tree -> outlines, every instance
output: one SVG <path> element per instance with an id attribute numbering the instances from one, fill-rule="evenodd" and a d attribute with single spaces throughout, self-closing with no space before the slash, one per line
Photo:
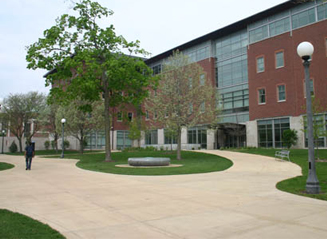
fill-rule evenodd
<path id="1" fill-rule="evenodd" d="M 23 136 L 27 141 L 31 141 L 31 139 L 38 130 L 44 126 L 44 118 L 46 110 L 47 110 L 46 97 L 45 95 L 37 92 L 30 92 L 26 94 L 11 94 L 6 98 L 4 99 L 3 106 L 3 116 L 11 133 L 15 135 L 19 142 L 19 149 L 22 153 L 22 142 Z M 31 129 L 31 124 L 33 126 Z"/>
<path id="2" fill-rule="evenodd" d="M 325 120 L 321 113 L 326 111 L 326 106 L 322 105 L 319 99 L 313 96 L 312 97 L 312 104 L 313 124 L 313 128 L 314 144 L 316 148 L 316 156 L 319 160 L 319 139 L 322 137 L 327 137 L 327 130 L 325 127 L 325 123 L 324 125 Z M 302 122 L 304 132 L 307 133 L 307 119 L 305 115 Z M 303 109 L 306 109 L 306 105 L 304 105 Z"/>
<path id="3" fill-rule="evenodd" d="M 205 124 L 216 123 L 218 111 L 216 105 L 216 90 L 209 79 L 206 78 L 202 68 L 199 64 L 190 62 L 188 57 L 177 51 L 163 64 L 163 70 L 160 76 L 160 81 L 154 97 L 149 98 L 146 104 L 148 111 L 155 115 L 156 120 L 152 122 L 156 128 L 160 125 L 175 131 L 177 136 L 177 159 L 181 160 L 181 139 L 182 127 L 191 127 L 200 124 Z"/>
<path id="4" fill-rule="evenodd" d="M 79 141 L 80 149 L 80 153 L 83 154 L 85 145 L 86 135 L 90 133 L 93 130 L 98 129 L 102 129 L 104 124 L 103 109 L 104 107 L 103 102 L 97 102 L 93 103 L 92 107 L 93 109 L 92 114 L 81 110 L 80 111 L 79 107 L 85 105 L 85 102 L 78 101 L 74 101 L 67 106 L 60 106 L 56 114 L 56 124 L 57 134 L 61 134 L 62 125 L 61 121 L 62 117 L 66 119 L 65 128 L 65 134 L 70 135 L 74 137 Z"/>
<path id="5" fill-rule="evenodd" d="M 110 131 L 110 108 L 119 106 L 125 103 L 130 103 L 134 104 L 147 96 L 148 89 L 155 82 L 151 76 L 152 71 L 144 62 L 141 58 L 124 55 L 123 51 L 138 55 L 139 54 L 145 55 L 147 54 L 139 45 L 139 41 L 132 42 L 128 42 L 124 37 L 116 35 L 113 25 L 102 29 L 97 23 L 100 18 L 107 17 L 114 13 L 97 3 L 90 0 L 83 0 L 74 7 L 77 16 L 72 16 L 65 14 L 56 20 L 56 25 L 52 27 L 44 32 L 44 38 L 40 38 L 37 42 L 27 47 L 27 54 L 26 58 L 29 69 L 45 69 L 52 72 L 46 76 L 46 85 L 52 84 L 56 87 L 51 88 L 50 97 L 60 103 L 64 101 L 71 101 L 75 99 L 81 99 L 88 103 L 82 108 L 86 111 L 92 111 L 89 102 L 99 101 L 103 96 L 105 104 L 104 110 L 105 122 L 106 153 L 105 160 L 111 162 Z M 123 90 L 124 94 L 120 94 Z"/>
<path id="6" fill-rule="evenodd" d="M 293 129 L 287 129 L 289 130 L 285 130 L 283 131 L 282 140 L 284 145 L 289 149 L 293 146 L 296 145 L 296 144 L 298 140 L 297 131 Z"/>

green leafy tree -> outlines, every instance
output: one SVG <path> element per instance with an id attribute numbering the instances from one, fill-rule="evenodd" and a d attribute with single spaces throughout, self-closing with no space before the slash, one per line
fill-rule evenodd
<path id="1" fill-rule="evenodd" d="M 34 135 L 34 134 L 44 126 L 44 118 L 47 111 L 46 96 L 43 94 L 36 92 L 30 92 L 26 94 L 10 94 L 3 102 L 3 116 L 6 122 L 8 122 L 7 126 L 11 133 L 15 135 L 18 140 L 19 144 L 19 149 L 21 153 L 23 149 L 22 146 L 22 139 L 24 138 L 29 142 Z M 33 124 L 33 127 L 30 126 Z"/>
<path id="2" fill-rule="evenodd" d="M 106 152 L 105 161 L 111 161 L 110 133 L 110 116 L 111 108 L 119 106 L 126 103 L 137 104 L 147 96 L 148 89 L 155 82 L 151 77 L 152 73 L 150 68 L 144 63 L 143 59 L 126 55 L 123 52 L 136 55 L 144 55 L 148 54 L 139 46 L 139 41 L 129 42 L 122 36 L 117 36 L 113 25 L 102 29 L 98 24 L 99 19 L 107 17 L 114 13 L 96 2 L 88 0 L 83 0 L 79 3 L 78 2 L 73 9 L 77 12 L 72 16 L 65 14 L 60 17 L 56 20 L 56 25 L 44 31 L 44 37 L 39 39 L 37 42 L 27 47 L 27 54 L 26 58 L 29 69 L 45 69 L 51 71 L 51 74 L 47 74 L 46 81 L 46 85 L 53 84 L 54 86 L 50 93 L 50 97 L 60 103 L 77 99 L 81 99 L 87 102 L 99 101 L 102 96 L 104 98 L 105 136 L 106 142 L 105 146 Z M 89 103 L 82 109 L 86 111 L 92 111 Z M 120 94 L 123 90 L 124 94 Z"/>
<path id="3" fill-rule="evenodd" d="M 285 130 L 283 131 L 282 140 L 284 145 L 289 149 L 293 146 L 295 146 L 298 140 L 298 138 L 297 131 L 293 129 L 287 129 L 289 130 Z"/>
<path id="4" fill-rule="evenodd" d="M 163 126 L 175 131 L 177 136 L 177 159 L 181 161 L 181 139 L 182 127 L 191 127 L 200 124 L 206 124 L 215 123 L 217 120 L 218 111 L 216 105 L 216 100 L 217 98 L 216 91 L 211 82 L 205 75 L 202 68 L 199 64 L 190 62 L 188 56 L 185 55 L 177 50 L 163 65 L 163 69 L 160 77 L 160 81 L 156 91 L 156 95 L 149 98 L 146 104 L 147 110 L 156 116 L 156 120 L 152 121 L 154 127 Z"/>
<path id="5" fill-rule="evenodd" d="M 57 133 L 61 135 L 62 126 L 61 119 L 64 118 L 66 119 L 65 128 L 65 135 L 71 135 L 79 141 L 81 155 L 84 151 L 86 136 L 88 134 L 93 130 L 102 129 L 104 124 L 104 119 L 103 115 L 104 107 L 103 102 L 94 102 L 92 106 L 93 111 L 91 113 L 80 110 L 79 107 L 85 105 L 85 102 L 78 101 L 74 101 L 67 106 L 60 106 L 57 112 L 56 117 L 56 125 Z"/>
<path id="6" fill-rule="evenodd" d="M 141 117 L 136 117 L 136 119 L 131 122 L 130 121 L 129 128 L 129 136 L 128 134 L 129 139 L 133 140 L 137 140 L 138 142 L 138 146 L 140 149 L 141 143 L 140 145 L 140 141 L 142 137 L 142 131 L 146 130 L 145 129 L 145 126 L 143 121 L 142 121 Z"/>

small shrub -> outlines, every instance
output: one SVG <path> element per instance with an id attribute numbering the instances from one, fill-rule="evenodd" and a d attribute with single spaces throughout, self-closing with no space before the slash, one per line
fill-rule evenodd
<path id="1" fill-rule="evenodd" d="M 201 150 L 201 147 L 198 147 L 198 150 Z"/>
<path id="2" fill-rule="evenodd" d="M 50 142 L 48 140 L 44 142 L 44 146 L 46 150 L 49 150 L 50 144 Z"/>
<path id="3" fill-rule="evenodd" d="M 145 151 L 157 151 L 157 149 L 155 147 L 151 146 L 147 146 L 145 149 Z"/>
<path id="4" fill-rule="evenodd" d="M 15 141 L 13 141 L 9 148 L 10 152 L 12 153 L 16 153 L 18 149 L 17 145 L 16 145 Z"/>
<path id="5" fill-rule="evenodd" d="M 192 146 L 192 150 L 195 150 L 194 146 L 193 148 Z"/>
<path id="6" fill-rule="evenodd" d="M 56 149 L 56 141 L 54 140 L 51 141 L 51 146 L 53 150 Z"/>
<path id="7" fill-rule="evenodd" d="M 64 148 L 65 150 L 69 148 L 70 146 L 70 142 L 68 140 L 64 140 Z M 61 150 L 62 148 L 62 143 L 61 145 Z"/>
<path id="8" fill-rule="evenodd" d="M 160 151 L 164 151 L 164 147 L 162 145 L 160 148 Z"/>

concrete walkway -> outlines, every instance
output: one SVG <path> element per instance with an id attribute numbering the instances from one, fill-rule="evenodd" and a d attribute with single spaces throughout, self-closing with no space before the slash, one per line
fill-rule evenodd
<path id="1" fill-rule="evenodd" d="M 327 238 L 327 202 L 298 196 L 278 191 L 275 186 L 278 181 L 301 174 L 300 168 L 293 163 L 275 161 L 273 158 L 222 151 L 205 151 L 231 159 L 235 165 L 227 171 L 205 174 L 174 176 L 131 176 L 115 175 L 86 171 L 75 167 L 76 160 L 43 159 L 37 158 L 33 161 L 32 171 L 25 171 L 24 157 L 0 156 L 0 161 L 15 164 L 15 168 L 0 172 L 0 207 L 24 214 L 48 224 L 68 238 L 96 238 L 133 239 L 190 238 L 194 239 L 219 238 L 298 238 Z"/>

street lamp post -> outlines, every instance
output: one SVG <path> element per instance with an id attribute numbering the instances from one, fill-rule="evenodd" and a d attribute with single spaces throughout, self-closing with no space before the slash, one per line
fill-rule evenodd
<path id="1" fill-rule="evenodd" d="M 306 192 L 309 194 L 319 194 L 320 190 L 319 182 L 316 173 L 315 162 L 314 147 L 313 124 L 312 104 L 311 100 L 310 77 L 309 71 L 310 61 L 312 55 L 314 51 L 314 48 L 312 44 L 308 42 L 303 42 L 298 45 L 297 50 L 298 55 L 303 59 L 303 63 L 305 74 L 305 78 L 306 100 L 307 122 L 308 144 L 308 151 L 309 171 L 307 180 L 306 185 Z"/>
<path id="2" fill-rule="evenodd" d="M 2 130 L 2 149 L 1 153 L 4 154 L 4 142 L 5 130 Z"/>
<path id="3" fill-rule="evenodd" d="M 64 125 L 66 121 L 66 120 L 64 117 L 62 120 L 61 118 L 62 128 L 62 151 L 61 158 L 64 158 Z"/>

